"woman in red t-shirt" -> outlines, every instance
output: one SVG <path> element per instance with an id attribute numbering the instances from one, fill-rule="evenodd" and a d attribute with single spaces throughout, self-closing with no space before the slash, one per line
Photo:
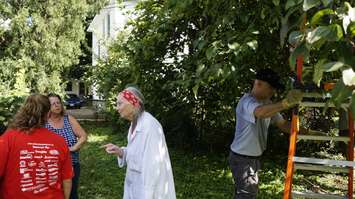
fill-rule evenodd
<path id="1" fill-rule="evenodd" d="M 1 181 L 0 188 L 0 198 L 5 199 L 68 199 L 70 194 L 73 172 L 69 150 L 63 138 L 50 131 L 43 127 L 47 120 L 50 107 L 49 100 L 45 95 L 35 94 L 28 97 L 23 105 L 19 110 L 10 124 L 8 129 L 0 138 L 0 177 Z"/>

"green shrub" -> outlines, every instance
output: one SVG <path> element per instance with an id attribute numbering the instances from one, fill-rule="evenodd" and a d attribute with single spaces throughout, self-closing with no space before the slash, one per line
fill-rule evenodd
<path id="1" fill-rule="evenodd" d="M 6 128 L 6 127 L 9 121 L 16 112 L 24 100 L 24 96 L 17 96 L 11 95 L 13 96 L 0 96 L 0 108 L 1 106 L 0 113 L 0 133 L 1 135 Z"/>

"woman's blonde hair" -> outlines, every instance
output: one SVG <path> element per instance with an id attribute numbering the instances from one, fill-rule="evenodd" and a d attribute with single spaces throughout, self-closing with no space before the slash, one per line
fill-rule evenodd
<path id="1" fill-rule="evenodd" d="M 16 129 L 26 133 L 31 133 L 33 129 L 43 127 L 45 123 L 47 120 L 48 113 L 50 109 L 50 103 L 48 97 L 44 95 L 38 94 L 33 94 L 29 96 L 21 107 L 16 114 L 13 119 L 9 126 L 10 129 Z"/>

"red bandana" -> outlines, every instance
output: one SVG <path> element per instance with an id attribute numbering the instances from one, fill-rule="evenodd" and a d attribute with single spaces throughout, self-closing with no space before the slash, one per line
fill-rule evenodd
<path id="1" fill-rule="evenodd" d="M 123 90 L 121 93 L 121 94 L 127 101 L 133 105 L 133 106 L 138 107 L 139 103 L 139 100 L 131 91 L 127 90 Z"/>

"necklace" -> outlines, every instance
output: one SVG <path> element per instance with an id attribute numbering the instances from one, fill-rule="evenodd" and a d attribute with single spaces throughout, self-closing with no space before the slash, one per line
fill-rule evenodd
<path id="1" fill-rule="evenodd" d="M 64 124 L 64 121 L 62 116 L 51 116 L 49 119 L 50 122 L 53 127 L 58 128 L 62 128 Z"/>

